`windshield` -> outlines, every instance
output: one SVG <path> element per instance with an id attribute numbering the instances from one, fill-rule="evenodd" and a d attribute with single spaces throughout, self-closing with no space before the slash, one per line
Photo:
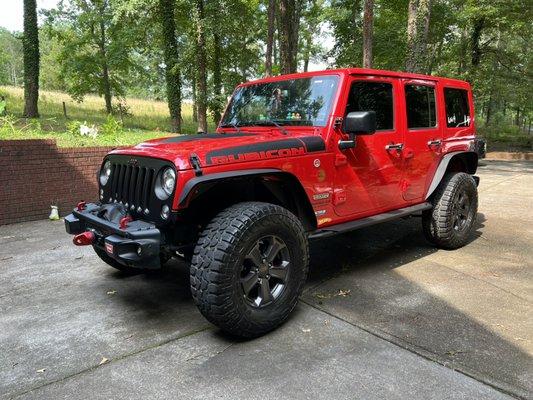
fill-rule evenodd
<path id="1" fill-rule="evenodd" d="M 334 97 L 336 93 L 339 77 L 334 75 L 326 75 L 307 78 L 302 78 L 243 86 L 237 89 L 228 106 L 224 118 L 221 123 L 222 126 L 271 125 L 325 126 L 329 116 Z"/>

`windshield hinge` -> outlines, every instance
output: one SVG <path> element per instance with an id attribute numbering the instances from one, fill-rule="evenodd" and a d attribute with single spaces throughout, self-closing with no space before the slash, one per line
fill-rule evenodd
<path id="1" fill-rule="evenodd" d="M 190 155 L 190 162 L 195 172 L 196 177 L 197 176 L 201 176 L 203 174 L 198 156 L 194 153 Z"/>
<path id="2" fill-rule="evenodd" d="M 336 117 L 334 121 L 334 129 L 340 129 L 342 125 L 343 119 L 343 117 Z"/>

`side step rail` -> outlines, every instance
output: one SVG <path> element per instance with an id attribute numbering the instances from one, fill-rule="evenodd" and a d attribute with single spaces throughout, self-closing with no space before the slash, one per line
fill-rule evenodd
<path id="1" fill-rule="evenodd" d="M 315 231 L 309 235 L 309 239 L 314 239 L 327 237 L 359 229 L 377 224 L 394 220 L 411 215 L 418 212 L 431 209 L 434 206 L 428 202 L 423 203 L 403 208 L 368 217 L 360 219 L 326 227 Z"/>

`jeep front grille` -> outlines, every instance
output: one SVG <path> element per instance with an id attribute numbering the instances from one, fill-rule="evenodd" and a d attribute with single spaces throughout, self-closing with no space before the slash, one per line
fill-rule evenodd
<path id="1" fill-rule="evenodd" d="M 135 218 L 140 218 L 154 222 L 166 222 L 161 219 L 161 209 L 165 204 L 172 209 L 173 195 L 164 200 L 158 198 L 154 190 L 155 185 L 163 169 L 169 167 L 174 168 L 173 164 L 168 161 L 146 157 L 117 154 L 113 154 L 106 157 L 111 163 L 111 175 L 109 180 L 105 186 L 100 185 L 101 195 L 101 199 L 103 203 L 120 203 L 127 207 L 129 213 Z"/>
<path id="2" fill-rule="evenodd" d="M 150 207 L 150 201 L 152 196 L 155 173 L 154 168 L 127 165 L 112 163 L 111 184 L 111 193 L 110 202 L 119 202 L 123 204 L 132 211 L 145 214 L 149 213 Z"/>

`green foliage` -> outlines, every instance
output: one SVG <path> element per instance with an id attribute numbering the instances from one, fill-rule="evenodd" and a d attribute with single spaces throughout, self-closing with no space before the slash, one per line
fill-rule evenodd
<path id="1" fill-rule="evenodd" d="M 101 124 L 100 130 L 101 134 L 110 136 L 114 135 L 116 136 L 121 133 L 123 132 L 123 126 L 121 122 L 116 119 L 113 115 L 109 114 L 107 117 L 106 121 L 102 126 Z"/>
<path id="2" fill-rule="evenodd" d="M 0 28 L 0 85 L 8 84 L 11 85 L 20 85 L 23 81 L 23 61 L 22 44 L 19 35 L 10 32 L 3 28 Z"/>
<path id="3" fill-rule="evenodd" d="M 79 135 L 80 131 L 80 128 L 82 124 L 82 122 L 77 120 L 73 120 L 66 123 L 67 132 L 71 134 L 72 135 Z"/>
<path id="4" fill-rule="evenodd" d="M 58 41 L 60 48 L 57 58 L 60 69 L 59 79 L 64 80 L 68 92 L 74 99 L 81 101 L 87 93 L 96 93 L 102 96 L 109 94 L 113 96 L 125 96 L 129 73 L 140 66 L 134 64 L 133 47 L 140 29 L 134 20 L 125 18 L 115 19 L 113 6 L 114 2 L 106 0 L 72 0 L 68 2 L 61 1 L 57 9 L 47 12 L 46 28 L 50 33 L 51 37 Z"/>
<path id="5" fill-rule="evenodd" d="M 184 109 L 190 106 L 181 99 L 191 100 L 194 91 L 198 100 L 197 23 L 194 0 L 62 0 L 56 9 L 47 12 L 39 32 L 41 88 L 67 91 L 79 101 L 91 94 L 114 97 L 104 113 L 101 104 L 91 119 L 82 110 L 85 103 L 69 107 L 69 117 L 101 126 L 107 123 L 107 111 L 124 118 L 124 131 L 140 127 L 144 129 L 168 129 L 171 125 L 170 115 L 176 118 L 179 105 Z M 496 140 L 500 138 L 522 137 L 533 117 L 533 69 L 531 53 L 533 9 L 530 0 L 497 1 L 491 0 L 432 0 L 429 29 L 422 68 L 426 73 L 468 80 L 474 88 L 477 126 Z M 264 75 L 268 0 L 205 0 L 205 50 L 207 58 L 207 103 L 210 115 L 216 118 L 237 84 Z M 362 66 L 362 0 L 297 0 L 301 17 L 299 23 L 298 67 L 301 72 L 309 62 L 328 60 L 330 67 Z M 403 70 L 406 64 L 408 0 L 375 0 L 373 54 L 375 69 Z M 20 35 L 0 29 L 0 84 L 22 85 L 22 43 Z M 133 107 L 133 115 L 118 112 L 113 103 L 127 96 L 166 101 L 165 114 L 155 119 L 146 117 L 140 109 Z M 279 19 L 276 24 L 273 73 L 280 73 Z M 182 131 L 195 132 L 193 119 L 183 116 Z M 333 49 L 324 49 L 325 26 L 332 33 Z M 46 109 L 53 100 L 48 95 L 40 97 L 40 105 Z M 62 115 L 60 103 L 54 106 L 53 117 L 60 121 Z M 18 109 L 9 98 L 8 112 Z M 109 77 L 107 84 L 104 78 L 105 66 Z"/>

